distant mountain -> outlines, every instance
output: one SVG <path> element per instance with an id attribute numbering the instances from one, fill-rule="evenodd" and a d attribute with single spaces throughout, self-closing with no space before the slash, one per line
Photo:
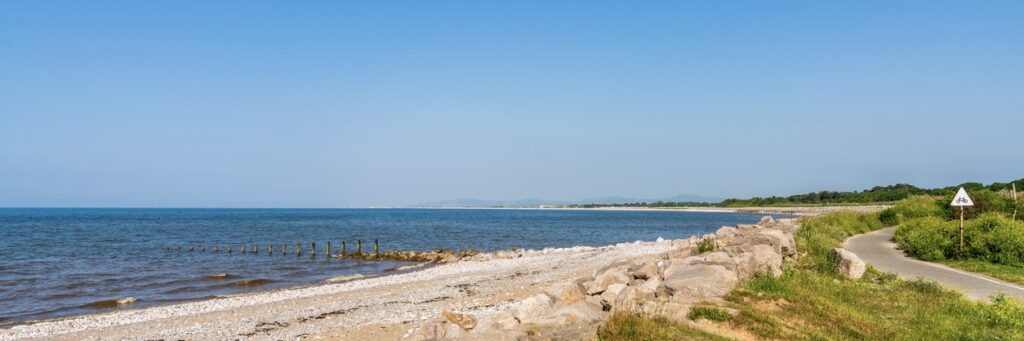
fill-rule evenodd
<path id="1" fill-rule="evenodd" d="M 689 202 L 718 203 L 724 199 L 719 198 L 691 195 L 677 195 L 669 198 L 653 199 L 633 198 L 616 196 L 600 197 L 581 200 L 548 200 L 532 198 L 517 200 L 488 200 L 468 198 L 454 199 L 430 202 L 413 205 L 411 207 L 536 207 L 548 205 L 574 205 L 597 204 L 613 204 L 646 202 L 651 203 L 659 201 L 666 202 Z"/>
<path id="2" fill-rule="evenodd" d="M 519 200 L 487 200 L 466 198 L 454 199 L 431 202 L 413 205 L 415 207 L 536 207 L 544 205 L 560 205 L 561 203 L 532 198 Z"/>

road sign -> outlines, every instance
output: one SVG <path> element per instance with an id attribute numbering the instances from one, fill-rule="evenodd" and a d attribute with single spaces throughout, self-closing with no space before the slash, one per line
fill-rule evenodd
<path id="1" fill-rule="evenodd" d="M 956 207 L 960 207 L 960 252 L 963 252 L 964 244 L 964 206 L 974 206 L 972 199 L 968 195 L 966 191 L 963 187 L 960 187 L 957 193 L 954 197 L 952 203 L 951 201 L 951 206 Z"/>
<path id="2" fill-rule="evenodd" d="M 961 187 L 951 203 L 951 206 L 957 207 L 970 206 L 974 206 L 972 199 L 968 195 L 964 188 Z"/>

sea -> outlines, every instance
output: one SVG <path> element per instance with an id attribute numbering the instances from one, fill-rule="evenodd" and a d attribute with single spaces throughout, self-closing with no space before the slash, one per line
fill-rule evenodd
<path id="1" fill-rule="evenodd" d="M 515 248 L 540 249 L 547 247 L 600 246 L 639 240 L 676 239 L 712 232 L 722 226 L 756 222 L 761 215 L 715 212 L 577 210 L 537 209 L 182 209 L 0 208 L 0 327 L 74 315 L 192 301 L 256 291 L 313 284 L 354 275 L 375 276 L 404 271 L 410 263 L 394 261 L 364 261 L 326 257 L 324 248 L 329 240 L 335 254 L 344 240 L 350 253 L 359 239 L 367 252 L 375 239 L 383 250 L 424 251 L 442 248 L 490 251 Z M 239 252 L 243 248 L 259 247 L 259 254 Z M 295 255 L 297 243 L 304 248 L 302 256 Z M 316 255 L 309 251 L 312 243 L 318 244 Z M 266 252 L 272 244 L 275 252 Z"/>

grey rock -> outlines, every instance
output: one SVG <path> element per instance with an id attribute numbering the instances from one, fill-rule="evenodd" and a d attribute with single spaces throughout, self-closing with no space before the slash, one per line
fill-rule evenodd
<path id="1" fill-rule="evenodd" d="M 842 248 L 833 248 L 830 253 L 830 257 L 835 264 L 837 273 L 847 278 L 854 279 L 860 279 L 866 270 L 866 265 L 857 255 Z"/>

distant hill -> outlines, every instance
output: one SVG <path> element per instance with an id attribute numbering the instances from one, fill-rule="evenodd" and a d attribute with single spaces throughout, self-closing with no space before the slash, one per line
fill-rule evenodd
<path id="1" fill-rule="evenodd" d="M 963 187 L 970 192 L 985 191 L 999 192 L 1010 190 L 1014 184 L 1019 191 L 1024 187 L 1024 179 L 1019 179 L 1007 183 L 995 182 L 987 186 L 981 183 L 971 182 L 939 188 L 926 189 L 907 184 L 900 184 L 885 186 L 878 186 L 862 191 L 849 191 L 845 192 L 825 191 L 781 197 L 775 196 L 763 198 L 757 197 L 746 199 L 728 199 L 723 201 L 718 205 L 735 207 L 740 206 L 773 206 L 796 205 L 841 204 L 857 204 L 891 202 L 897 201 L 913 195 L 951 195 L 956 192 L 958 188 Z"/>

